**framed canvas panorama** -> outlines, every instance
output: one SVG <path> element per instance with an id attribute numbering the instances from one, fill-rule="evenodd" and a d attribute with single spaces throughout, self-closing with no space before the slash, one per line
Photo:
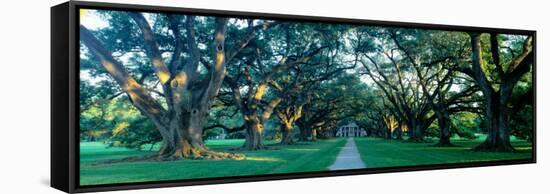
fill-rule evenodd
<path id="1" fill-rule="evenodd" d="M 72 1 L 51 7 L 51 186 L 68 193 L 303 178 L 535 163 L 536 158 L 536 32 L 530 30 L 504 29 L 280 14 Z"/>

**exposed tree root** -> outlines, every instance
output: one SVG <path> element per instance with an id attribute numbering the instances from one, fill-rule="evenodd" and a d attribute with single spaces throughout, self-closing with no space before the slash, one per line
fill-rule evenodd
<path id="1" fill-rule="evenodd" d="M 170 161 L 183 159 L 202 160 L 244 160 L 245 156 L 242 154 L 232 153 L 222 152 L 218 152 L 207 150 L 205 151 L 197 152 L 193 152 L 190 154 L 181 154 L 181 152 L 176 152 L 176 154 L 166 155 L 167 156 L 159 155 L 156 159 L 156 160 L 165 161 Z"/>
<path id="2" fill-rule="evenodd" d="M 301 142 L 315 142 L 319 139 L 315 138 L 313 138 L 309 139 L 311 138 L 301 139 L 303 138 L 299 139 L 296 141 L 296 143 Z"/>
<path id="3" fill-rule="evenodd" d="M 149 154 L 151 155 L 141 156 L 134 156 L 121 158 L 117 159 L 113 159 L 102 161 L 95 163 L 92 164 L 92 166 L 96 166 L 109 164 L 120 163 L 134 162 L 147 161 L 155 160 L 155 159 L 157 156 L 157 154 Z"/>
<path id="4" fill-rule="evenodd" d="M 430 146 L 435 147 L 460 147 L 460 146 L 452 144 L 453 143 L 448 142 L 448 143 L 439 142 L 436 144 Z"/>
<path id="5" fill-rule="evenodd" d="M 240 147 L 237 147 L 229 149 L 229 150 L 234 151 L 250 151 L 267 150 L 276 150 L 276 148 L 271 147 L 273 146 L 261 145 L 253 147 L 249 147 L 249 146 L 244 145 Z"/>
<path id="6" fill-rule="evenodd" d="M 278 146 L 293 145 L 309 145 L 310 142 L 315 142 L 315 140 L 309 140 L 307 141 L 294 141 L 285 143 L 279 142 L 281 143 L 274 144 L 271 146 Z"/>
<path id="7" fill-rule="evenodd" d="M 507 144 L 503 144 L 491 145 L 486 142 L 483 143 L 477 146 L 472 149 L 473 151 L 482 152 L 517 152 L 511 145 Z"/>
<path id="8" fill-rule="evenodd" d="M 297 144 L 297 142 L 292 140 L 288 140 L 286 141 L 282 141 L 277 144 L 279 145 L 292 145 Z"/>
<path id="9" fill-rule="evenodd" d="M 142 162 L 149 161 L 163 162 L 164 161 L 187 160 L 242 160 L 246 159 L 245 155 L 241 154 L 234 153 L 220 152 L 211 151 L 207 150 L 209 151 L 204 151 L 198 154 L 184 155 L 172 153 L 171 155 L 163 154 L 152 154 L 144 156 L 135 156 L 109 160 L 99 162 L 92 164 L 93 166 L 120 163 Z"/>
<path id="10" fill-rule="evenodd" d="M 414 138 L 416 139 L 409 139 L 411 138 L 408 139 L 403 141 L 403 142 L 412 143 L 429 143 L 432 142 L 425 139 L 420 139 Z"/>

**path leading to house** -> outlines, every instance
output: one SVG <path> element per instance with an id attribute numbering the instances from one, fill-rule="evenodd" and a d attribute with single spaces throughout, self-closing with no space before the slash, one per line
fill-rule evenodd
<path id="1" fill-rule="evenodd" d="M 340 152 L 335 161 L 330 167 L 329 165 L 329 170 L 336 170 L 355 169 L 366 168 L 366 164 L 361 160 L 360 154 L 353 139 L 354 138 L 349 138 L 348 137 L 347 142 Z"/>

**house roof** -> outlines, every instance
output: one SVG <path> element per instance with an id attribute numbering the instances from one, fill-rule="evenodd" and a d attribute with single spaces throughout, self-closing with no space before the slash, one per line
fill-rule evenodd
<path id="1" fill-rule="evenodd" d="M 339 127 L 360 127 L 354 122 L 352 122 L 346 125 L 342 125 Z"/>

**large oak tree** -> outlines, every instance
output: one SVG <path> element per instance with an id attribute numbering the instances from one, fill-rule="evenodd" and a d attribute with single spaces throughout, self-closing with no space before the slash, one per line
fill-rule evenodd
<path id="1" fill-rule="evenodd" d="M 203 158 L 210 159 L 229 158 L 240 159 L 242 155 L 215 152 L 211 151 L 204 145 L 202 137 L 204 126 L 213 100 L 217 95 L 226 74 L 226 65 L 248 42 L 252 38 L 245 36 L 227 51 L 225 47 L 227 18 L 216 18 L 212 26 L 213 32 L 206 40 L 211 42 L 200 43 L 196 41 L 203 38 L 198 37 L 195 26 L 196 20 L 194 16 L 185 16 L 185 23 L 180 16 L 166 15 L 157 16 L 158 20 L 165 19 L 173 37 L 170 45 L 173 49 L 169 60 L 163 57 L 160 44 L 157 39 L 155 32 L 143 14 L 130 12 L 127 15 L 139 30 L 142 42 L 137 48 L 144 52 L 152 66 L 162 92 L 162 98 L 154 97 L 149 87 L 144 87 L 143 82 L 138 82 L 127 70 L 123 63 L 113 57 L 113 53 L 104 46 L 94 33 L 81 24 L 80 29 L 80 35 L 81 41 L 119 86 L 123 92 L 127 95 L 134 106 L 153 123 L 162 137 L 162 146 L 156 157 L 160 159 L 191 158 Z M 205 52 L 201 52 L 199 44 L 209 45 L 212 53 L 202 64 L 207 68 L 207 73 L 200 74 L 199 64 Z"/>

